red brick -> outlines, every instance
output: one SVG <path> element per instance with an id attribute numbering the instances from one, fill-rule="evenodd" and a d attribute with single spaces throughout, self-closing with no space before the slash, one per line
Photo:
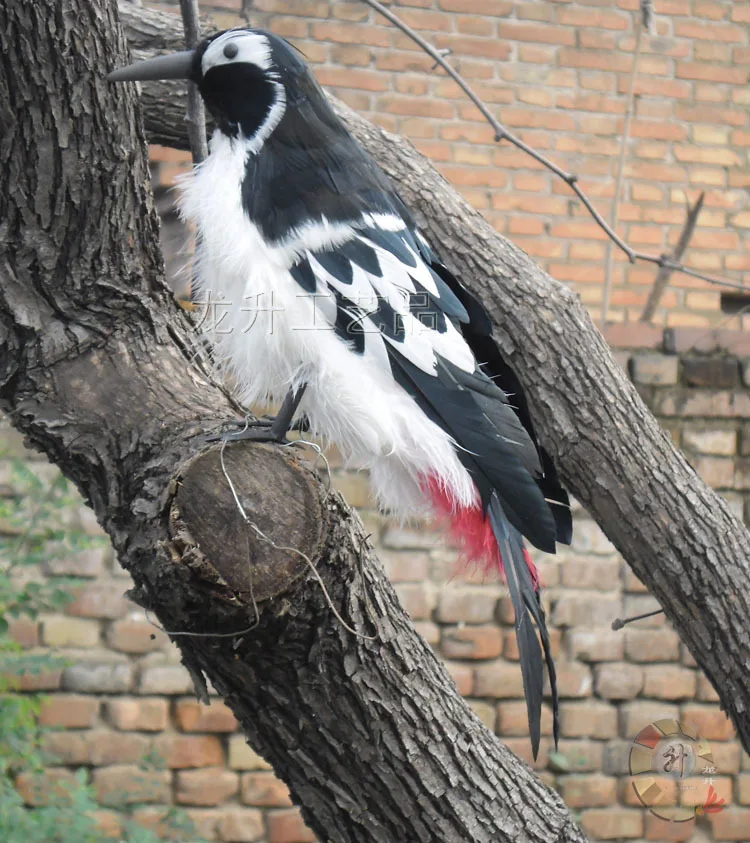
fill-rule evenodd
<path id="1" fill-rule="evenodd" d="M 42 704 L 39 716 L 40 725 L 46 727 L 87 728 L 93 725 L 98 715 L 99 707 L 99 701 L 93 697 L 71 694 L 55 694 L 45 699 Z"/>
<path id="2" fill-rule="evenodd" d="M 33 806 L 47 805 L 50 795 L 64 796 L 75 784 L 75 777 L 72 771 L 62 768 L 47 767 L 43 773 L 36 774 L 28 772 L 20 773 L 15 780 L 15 787 L 26 805 Z"/>
<path id="3" fill-rule="evenodd" d="M 560 792 L 567 806 L 574 809 L 607 806 L 617 801 L 617 780 L 614 776 L 594 775 L 570 775 L 562 778 Z"/>
<path id="4" fill-rule="evenodd" d="M 164 802 L 168 800 L 171 775 L 168 771 L 145 770 L 136 765 L 122 765 L 93 770 L 93 784 L 99 802 L 103 805 L 118 805 L 143 803 Z"/>
<path id="5" fill-rule="evenodd" d="M 237 728 L 237 720 L 229 707 L 224 703 L 218 700 L 212 700 L 211 705 L 207 706 L 192 699 L 178 700 L 176 707 L 176 715 L 178 726 L 182 731 L 191 732 L 234 732 Z"/>
<path id="6" fill-rule="evenodd" d="M 598 696 L 611 700 L 631 699 L 639 694 L 643 686 L 643 671 L 640 667 L 626 663 L 607 663 L 596 667 L 596 692 Z"/>
<path id="7" fill-rule="evenodd" d="M 511 45 L 495 38 L 482 38 L 466 35 L 439 34 L 435 40 L 436 46 L 441 49 L 450 48 L 455 55 L 484 57 L 502 61 L 507 60 L 511 53 Z"/>
<path id="8" fill-rule="evenodd" d="M 222 812 L 218 824 L 219 839 L 228 843 L 250 843 L 264 837 L 263 816 L 261 812 L 253 809 L 233 808 Z M 274 843 L 273 839 L 269 838 L 269 843 Z"/>
<path id="9" fill-rule="evenodd" d="M 448 628 L 443 630 L 441 650 L 447 658 L 467 659 L 488 659 L 495 658 L 501 655 L 503 647 L 503 632 L 498 626 L 462 626 L 464 627 Z"/>
<path id="10" fill-rule="evenodd" d="M 330 41 L 338 43 L 347 43 L 383 47 L 389 47 L 391 42 L 391 34 L 387 30 L 376 27 L 366 27 L 360 26 L 355 23 L 321 22 L 312 24 L 311 30 L 312 38 L 317 41 Z"/>
<path id="11" fill-rule="evenodd" d="M 679 657 L 679 636 L 670 628 L 652 629 L 637 629 L 629 628 L 624 631 L 625 638 L 626 658 L 636 662 L 654 662 L 677 661 Z"/>
<path id="12" fill-rule="evenodd" d="M 691 699 L 695 696 L 697 680 L 695 670 L 677 665 L 654 665 L 643 668 L 644 676 L 643 696 L 668 700 Z"/>
<path id="13" fill-rule="evenodd" d="M 268 812 L 267 816 L 268 836 L 269 843 L 315 843 L 316 837 L 304 823 L 297 809 Z"/>
<path id="14" fill-rule="evenodd" d="M 501 736 L 527 736 L 529 732 L 528 713 L 525 701 L 507 701 L 499 703 L 496 708 L 497 718 L 497 734 Z M 553 725 L 553 720 L 551 707 L 545 704 L 542 708 L 541 725 L 541 735 L 552 735 Z"/>
<path id="15" fill-rule="evenodd" d="M 598 809 L 585 810 L 582 815 L 581 822 L 583 829 L 597 839 L 602 840 L 607 840 L 623 838 L 637 838 L 641 836 L 643 831 L 643 816 L 641 811 L 622 808 L 602 808 Z"/>
<path id="16" fill-rule="evenodd" d="M 107 630 L 106 639 L 110 648 L 121 652 L 136 654 L 143 654 L 164 647 L 169 641 L 168 636 L 144 619 L 125 618 L 111 624 Z"/>
<path id="17" fill-rule="evenodd" d="M 721 741 L 732 740 L 736 734 L 731 721 L 724 713 L 714 706 L 705 706 L 694 704 L 685 704 L 682 709 L 682 718 L 686 723 L 691 724 L 696 728 L 701 738 Z"/>
<path id="18" fill-rule="evenodd" d="M 182 804 L 204 806 L 215 806 L 227 801 L 237 793 L 239 788 L 239 774 L 222 768 L 203 768 L 201 769 L 179 771 L 176 776 L 176 797 L 178 802 Z"/>
<path id="19" fill-rule="evenodd" d="M 148 752 L 150 745 L 150 739 L 140 735 L 114 732 L 102 729 L 86 733 L 86 740 L 90 762 L 94 765 L 102 767 L 115 764 L 135 764 L 141 762 Z"/>
<path id="20" fill-rule="evenodd" d="M 159 755 L 163 756 L 168 767 L 180 769 L 184 768 L 222 766 L 225 762 L 225 754 L 220 740 L 212 736 L 197 736 L 163 735 L 155 739 L 154 749 Z"/>
<path id="21" fill-rule="evenodd" d="M 446 11 L 469 13 L 473 13 L 483 15 L 500 17 L 510 15 L 514 8 L 515 3 L 514 0 L 439 0 L 438 7 Z"/>
<path id="22" fill-rule="evenodd" d="M 750 824 L 750 809 L 740 808 L 733 806 L 709 817 L 714 836 L 717 841 L 747 841 Z"/>
<path id="23" fill-rule="evenodd" d="M 292 804 L 286 784 L 275 776 L 272 772 L 252 772 L 242 774 L 241 785 L 241 796 L 243 803 L 258 807 L 290 807 Z"/>
<path id="24" fill-rule="evenodd" d="M 81 588 L 76 599 L 65 608 L 68 615 L 86 618 L 105 619 L 115 619 L 123 616 L 133 606 L 118 586 L 111 583 L 91 583 Z"/>
<path id="25" fill-rule="evenodd" d="M 159 698 L 147 698 L 137 699 L 119 698 L 111 700 L 106 703 L 107 717 L 115 728 L 125 731 L 163 731 L 167 726 L 169 718 L 168 705 L 166 700 Z"/>
<path id="26" fill-rule="evenodd" d="M 592 700 L 582 702 L 576 702 L 562 703 L 560 707 L 561 734 L 567 737 L 576 737 L 609 738 L 617 736 L 617 709 L 613 706 L 603 702 Z"/>

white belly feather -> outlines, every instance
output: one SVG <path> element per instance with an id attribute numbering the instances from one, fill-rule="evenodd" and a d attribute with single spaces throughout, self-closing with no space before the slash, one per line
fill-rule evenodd
<path id="1" fill-rule="evenodd" d="M 180 209 L 185 219 L 196 226 L 198 234 L 198 300 L 211 303 L 202 324 L 214 346 L 217 362 L 237 385 L 239 401 L 248 404 L 282 401 L 289 388 L 308 384 L 300 406 L 314 434 L 337 445 L 350 465 L 368 468 L 378 503 L 405 517 L 429 512 L 429 504 L 420 485 L 429 476 L 444 485 L 457 506 L 471 506 L 478 500 L 474 483 L 458 459 L 453 442 L 443 430 L 427 418 L 417 404 L 394 379 L 384 355 L 354 353 L 324 319 L 327 303 L 306 295 L 289 271 L 302 252 L 298 239 L 270 247 L 242 209 L 240 189 L 247 152 L 242 144 L 216 133 L 211 144 L 211 156 L 181 183 Z M 320 225 L 304 231 L 305 247 L 315 238 L 317 248 L 339 244 L 351 237 L 351 228 L 342 224 Z"/>

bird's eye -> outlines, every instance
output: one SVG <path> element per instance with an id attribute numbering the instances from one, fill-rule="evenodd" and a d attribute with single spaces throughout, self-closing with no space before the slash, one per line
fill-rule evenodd
<path id="1" fill-rule="evenodd" d="M 236 44 L 229 42 L 231 43 L 227 43 L 223 49 L 223 53 L 226 58 L 231 59 L 237 56 L 238 52 L 238 48 Z"/>

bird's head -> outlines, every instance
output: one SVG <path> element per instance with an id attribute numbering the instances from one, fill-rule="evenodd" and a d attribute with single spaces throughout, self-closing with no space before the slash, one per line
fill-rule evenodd
<path id="1" fill-rule="evenodd" d="M 219 33 L 206 39 L 194 49 L 142 61 L 114 71 L 106 78 L 112 82 L 184 79 L 196 82 L 207 108 L 220 130 L 231 137 L 241 136 L 260 148 L 284 115 L 287 104 L 287 82 L 293 82 L 292 88 L 297 89 L 301 79 L 310 75 L 305 63 L 285 40 L 266 31 L 249 28 L 236 28 Z"/>

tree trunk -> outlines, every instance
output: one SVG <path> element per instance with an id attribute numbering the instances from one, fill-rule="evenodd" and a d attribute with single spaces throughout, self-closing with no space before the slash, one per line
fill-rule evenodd
<path id="1" fill-rule="evenodd" d="M 451 270 L 477 293 L 494 319 L 496 340 L 524 386 L 540 437 L 573 495 L 583 504 L 662 607 L 681 638 L 716 689 L 746 751 L 750 752 L 750 586 L 750 534 L 724 501 L 699 478 L 646 407 L 612 355 L 576 294 L 544 273 L 526 254 L 495 232 L 407 141 L 379 129 L 340 103 L 334 103 L 352 132 L 394 181 Z M 183 106 L 154 100 L 148 86 L 144 86 L 143 100 L 147 133 L 152 130 L 152 116 L 158 112 L 160 121 L 155 127 L 160 143 L 185 148 L 186 136 L 178 117 Z M 134 15 L 142 17 L 146 12 L 123 7 L 126 32 L 130 37 Z M 173 32 L 180 23 L 173 18 L 168 25 Z M 169 134 L 158 133 L 165 124 L 171 127 Z"/>
<path id="2" fill-rule="evenodd" d="M 116 23 L 116 7 L 102 0 L 40 0 L 34 3 L 0 3 L 0 38 L 5 67 L 0 86 L 0 226 L 0 408 L 73 479 L 94 509 L 135 583 L 132 598 L 155 612 L 176 641 L 201 693 L 204 674 L 232 707 L 253 746 L 272 763 L 320 839 L 337 843 L 559 841 L 585 841 L 560 799 L 491 735 L 467 707 L 447 674 L 400 607 L 358 519 L 335 492 L 329 494 L 295 449 L 256 445 L 209 446 L 201 437 L 239 411 L 203 366 L 191 329 L 163 283 L 156 219 L 148 187 L 144 139 L 131 86 L 108 86 L 104 73 L 125 60 L 125 43 Z"/>

